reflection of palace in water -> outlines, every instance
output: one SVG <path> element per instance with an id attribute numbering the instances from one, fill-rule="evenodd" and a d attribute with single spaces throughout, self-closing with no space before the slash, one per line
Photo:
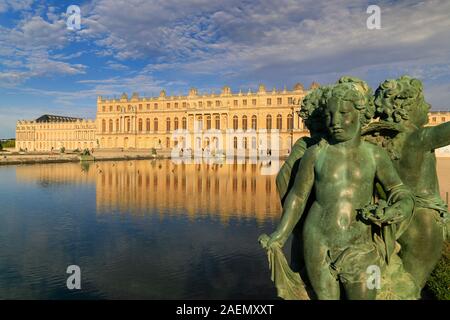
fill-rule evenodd
<path id="1" fill-rule="evenodd" d="M 17 166 L 16 169 L 16 176 L 18 181 L 23 182 L 54 185 L 77 184 L 95 184 L 96 175 L 94 170 L 90 170 L 85 166 L 81 165 L 78 163 L 66 163 L 62 164 L 41 164 Z"/>
<path id="2" fill-rule="evenodd" d="M 97 175 L 97 207 L 99 212 L 108 211 L 114 208 L 143 212 L 151 210 L 166 214 L 181 214 L 185 213 L 193 218 L 199 215 L 204 216 L 219 216 L 225 219 L 230 216 L 255 218 L 262 220 L 274 215 L 278 216 L 280 209 L 279 201 L 275 185 L 275 176 L 260 176 L 258 164 L 234 164 L 230 165 L 210 164 L 182 164 L 176 165 L 169 161 L 138 161 L 133 162 L 102 163 L 99 168 L 103 171 L 101 175 Z"/>
<path id="3" fill-rule="evenodd" d="M 142 215 L 153 212 L 158 214 L 162 217 L 173 215 L 187 215 L 192 218 L 207 217 L 218 218 L 223 221 L 227 221 L 232 217 L 240 219 L 255 219 L 260 222 L 270 219 L 275 219 L 279 217 L 281 208 L 275 182 L 275 175 L 260 175 L 262 163 L 253 164 L 249 163 L 237 164 L 175 164 L 169 160 L 140 161 L 97 162 L 84 167 L 74 163 L 54 165 L 49 164 L 17 167 L 17 179 L 21 181 L 57 183 L 96 183 L 96 205 L 98 213 L 108 213 L 116 211 Z"/>
<path id="4" fill-rule="evenodd" d="M 261 175 L 262 163 L 253 164 L 248 162 L 229 164 L 176 164 L 169 160 L 139 160 L 137 161 L 97 162 L 89 164 L 70 163 L 60 164 L 44 164 L 15 167 L 18 181 L 37 183 L 43 185 L 88 184 L 96 186 L 96 211 L 101 214 L 118 212 L 142 215 L 149 213 L 159 214 L 162 218 L 174 215 L 183 216 L 187 215 L 191 218 L 212 217 L 226 222 L 232 217 L 240 219 L 255 219 L 260 222 L 270 219 L 277 220 L 282 212 L 275 182 L 275 175 Z M 441 195 L 445 201 L 450 190 L 450 158 L 440 158 L 438 162 L 438 173 Z"/>

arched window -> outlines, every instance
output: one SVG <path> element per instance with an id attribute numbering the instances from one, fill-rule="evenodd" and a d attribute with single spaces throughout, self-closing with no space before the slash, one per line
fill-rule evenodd
<path id="1" fill-rule="evenodd" d="M 200 116 L 198 116 L 197 120 L 198 128 L 199 130 L 203 130 L 203 118 L 200 114 Z"/>
<path id="2" fill-rule="evenodd" d="M 238 129 L 238 118 L 235 114 L 235 116 L 233 116 L 233 129 L 236 130 Z"/>
<path id="3" fill-rule="evenodd" d="M 251 119 L 252 124 L 251 126 L 253 130 L 256 130 L 257 128 L 257 116 L 255 115 L 253 115 Z"/>
<path id="4" fill-rule="evenodd" d="M 166 120 L 166 130 L 168 133 L 171 129 L 171 121 L 169 117 L 167 117 Z"/>
<path id="5" fill-rule="evenodd" d="M 119 119 L 116 119 L 116 132 L 119 132 L 120 128 Z"/>
<path id="6" fill-rule="evenodd" d="M 267 115 L 266 120 L 266 128 L 267 130 L 271 130 L 272 128 L 272 117 L 271 115 Z"/>
<path id="7" fill-rule="evenodd" d="M 174 130 L 178 130 L 179 124 L 178 117 L 175 117 L 174 122 Z"/>
<path id="8" fill-rule="evenodd" d="M 182 120 L 182 129 L 186 130 L 187 128 L 187 121 L 186 117 L 183 117 Z"/>
<path id="9" fill-rule="evenodd" d="M 111 118 L 109 121 L 109 132 L 113 132 L 113 121 Z"/>
<path id="10" fill-rule="evenodd" d="M 247 117 L 245 114 L 242 118 L 242 128 L 245 132 L 247 129 Z"/>
<path id="11" fill-rule="evenodd" d="M 288 130 L 292 130 L 293 128 L 293 117 L 290 113 L 287 117 L 287 128 Z"/>
<path id="12" fill-rule="evenodd" d="M 147 118 L 146 121 L 146 131 L 149 132 L 150 130 L 150 118 Z"/>
<path id="13" fill-rule="evenodd" d="M 158 119 L 156 118 L 154 118 L 154 131 L 157 132 L 158 130 Z"/>
<path id="14" fill-rule="evenodd" d="M 166 147 L 169 148 L 170 148 L 170 139 L 168 136 L 166 139 Z"/>
<path id="15" fill-rule="evenodd" d="M 247 149 L 248 144 L 247 143 L 247 137 L 244 137 L 243 140 L 243 148 L 246 149 Z"/>
<path id="16" fill-rule="evenodd" d="M 238 147 L 238 142 L 237 137 L 234 137 L 233 140 L 234 149 L 237 149 Z"/>
<path id="17" fill-rule="evenodd" d="M 143 123 L 142 118 L 139 118 L 138 123 L 138 131 L 141 132 L 143 131 Z"/>
<path id="18" fill-rule="evenodd" d="M 282 128 L 282 115 L 280 114 L 277 115 L 276 128 L 279 130 L 283 129 Z"/>
<path id="19" fill-rule="evenodd" d="M 221 116 L 217 115 L 215 117 L 215 129 L 220 130 L 220 117 Z"/>
<path id="20" fill-rule="evenodd" d="M 256 142 L 256 137 L 252 137 L 252 149 L 257 149 Z"/>
<path id="21" fill-rule="evenodd" d="M 104 118 L 102 121 L 102 132 L 106 132 L 106 121 Z"/>
<path id="22" fill-rule="evenodd" d="M 130 132 L 131 130 L 131 119 L 129 118 L 127 118 L 127 130 L 125 131 Z"/>
<path id="23" fill-rule="evenodd" d="M 207 130 L 211 129 L 211 116 L 209 115 L 207 115 L 206 120 L 206 128 Z"/>

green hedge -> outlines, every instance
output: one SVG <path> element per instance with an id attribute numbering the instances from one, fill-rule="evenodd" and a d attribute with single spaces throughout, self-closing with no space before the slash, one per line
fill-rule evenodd
<path id="1" fill-rule="evenodd" d="M 441 259 L 435 269 L 432 273 L 427 283 L 428 289 L 432 292 L 436 299 L 441 300 L 450 300 L 450 243 L 445 241 L 444 246 L 443 255 Z"/>
<path id="2" fill-rule="evenodd" d="M 8 141 L 4 141 L 0 142 L 0 146 L 1 144 L 0 150 L 1 148 L 1 147 L 4 148 L 15 148 L 15 140 L 6 140 Z"/>

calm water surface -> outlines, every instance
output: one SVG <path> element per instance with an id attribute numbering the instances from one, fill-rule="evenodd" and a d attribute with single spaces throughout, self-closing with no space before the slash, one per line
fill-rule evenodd
<path id="1" fill-rule="evenodd" d="M 168 160 L 154 161 L 99 162 L 86 167 L 76 163 L 0 167 L 0 299 L 69 299 L 73 298 L 128 299 L 217 299 L 274 298 L 276 293 L 271 282 L 265 253 L 259 246 L 257 239 L 262 232 L 272 232 L 281 212 L 274 177 L 261 175 L 259 165 L 244 164 L 220 165 L 176 165 Z M 82 275 L 81 290 L 70 291 L 66 287 L 66 267 L 74 264 L 80 266 Z"/>
<path id="2" fill-rule="evenodd" d="M 154 161 L 99 162 L 86 167 L 76 163 L 0 167 L 0 299 L 70 299 L 74 298 L 101 299 L 217 299 L 276 298 L 276 293 L 271 282 L 265 252 L 258 246 L 257 239 L 261 233 L 273 231 L 280 215 L 280 207 L 275 184 L 275 176 L 260 175 L 260 165 L 245 164 L 217 165 L 176 165 L 168 160 Z M 81 291 L 71 291 L 66 288 L 66 267 L 74 264 L 80 266 L 82 273 Z M 438 160 L 438 167 L 442 197 L 450 190 L 450 158 Z"/>

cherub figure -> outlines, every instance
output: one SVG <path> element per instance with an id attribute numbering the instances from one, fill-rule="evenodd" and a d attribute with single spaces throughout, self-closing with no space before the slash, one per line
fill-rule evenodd
<path id="1" fill-rule="evenodd" d="M 303 120 L 311 135 L 300 138 L 296 141 L 289 156 L 285 161 L 277 175 L 276 179 L 276 183 L 281 202 L 283 205 L 289 191 L 293 186 L 295 179 L 295 174 L 291 174 L 298 172 L 298 167 L 301 159 L 305 153 L 306 149 L 316 144 L 327 135 L 327 129 L 324 122 L 323 113 L 320 107 L 323 99 L 326 95 L 326 91 L 330 88 L 324 86 L 312 90 L 303 100 L 299 111 L 299 115 Z M 291 262 L 290 266 L 294 272 L 301 272 L 304 267 L 303 254 L 302 227 L 303 221 L 299 221 L 292 234 L 291 257 Z M 313 201 L 311 196 L 305 209 L 308 210 Z"/>
<path id="2" fill-rule="evenodd" d="M 328 132 L 325 139 L 307 149 L 299 164 L 294 184 L 285 198 L 281 222 L 266 244 L 268 248 L 275 246 L 283 246 L 304 213 L 308 198 L 313 194 L 313 201 L 303 223 L 303 250 L 307 275 L 314 291 L 319 299 L 339 299 L 341 283 L 348 299 L 375 299 L 376 291 L 367 286 L 367 268 L 372 265 L 381 265 L 383 260 L 373 240 L 371 224 L 361 218 L 358 211 L 372 203 L 375 181 L 379 181 L 391 196 L 392 203 L 378 219 L 379 223 L 394 224 L 410 218 L 414 204 L 409 192 L 404 187 L 387 154 L 383 149 L 361 139 L 361 127 L 370 121 L 374 111 L 371 96 L 366 94 L 360 84 L 351 81 L 336 84 L 324 92 L 324 122 Z"/>
<path id="3" fill-rule="evenodd" d="M 404 267 L 413 277 L 420 288 L 424 287 L 427 279 L 441 257 L 443 242 L 446 235 L 446 226 L 448 210 L 444 202 L 440 197 L 434 150 L 450 144 L 450 122 L 431 127 L 425 127 L 428 121 L 428 113 L 430 106 L 424 99 L 422 83 L 418 80 L 407 76 L 394 80 L 386 80 L 378 88 L 375 93 L 376 117 L 380 118 L 379 122 L 372 123 L 364 132 L 368 140 L 373 140 L 387 149 L 396 169 L 402 180 L 414 193 L 416 205 L 411 223 L 404 226 L 399 235 L 398 241 L 402 247 L 399 254 L 403 262 Z"/>

